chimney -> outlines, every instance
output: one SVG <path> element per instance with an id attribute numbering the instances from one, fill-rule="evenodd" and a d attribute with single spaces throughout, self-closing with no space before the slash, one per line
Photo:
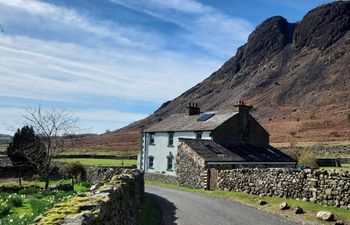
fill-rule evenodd
<path id="1" fill-rule="evenodd" d="M 189 106 L 185 108 L 187 108 L 187 113 L 190 117 L 192 115 L 196 115 L 200 114 L 200 106 L 199 108 L 197 103 L 193 103 L 189 102 Z"/>
<path id="2" fill-rule="evenodd" d="M 248 142 L 249 138 L 249 122 L 250 118 L 249 115 L 249 111 L 254 107 L 246 105 L 245 104 L 243 100 L 240 100 L 238 104 L 233 106 L 238 107 L 239 111 L 239 115 L 241 134 L 241 142 L 244 143 Z"/>

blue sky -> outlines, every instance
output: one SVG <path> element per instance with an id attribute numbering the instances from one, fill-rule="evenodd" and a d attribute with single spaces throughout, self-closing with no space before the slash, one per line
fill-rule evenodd
<path id="1" fill-rule="evenodd" d="M 307 11 L 328 1 L 322 0 L 188 0 L 43 0 L 0 0 L 0 23 L 4 30 L 0 35 L 0 133 L 12 133 L 8 126 L 20 126 L 24 107 L 35 106 L 65 108 L 74 112 L 80 119 L 80 125 L 84 132 L 102 133 L 107 129 L 114 130 L 149 115 L 165 101 L 172 99 L 194 85 L 200 82 L 216 70 L 228 59 L 235 54 L 236 48 L 245 43 L 250 32 L 265 19 L 279 14 L 292 22 L 300 20 Z"/>

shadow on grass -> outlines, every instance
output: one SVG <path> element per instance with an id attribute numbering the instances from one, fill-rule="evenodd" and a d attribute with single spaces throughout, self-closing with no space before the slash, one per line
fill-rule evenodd
<path id="1" fill-rule="evenodd" d="M 144 194 L 147 196 L 148 196 L 153 199 L 160 208 L 161 210 L 161 221 L 160 225 L 177 225 L 176 221 L 177 217 L 175 216 L 176 210 L 177 209 L 174 204 L 166 199 L 154 194 L 146 193 Z"/>

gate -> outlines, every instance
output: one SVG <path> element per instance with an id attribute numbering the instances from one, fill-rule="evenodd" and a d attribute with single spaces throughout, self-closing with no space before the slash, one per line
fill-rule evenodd
<path id="1" fill-rule="evenodd" d="M 217 189 L 218 179 L 218 170 L 214 168 L 210 168 L 208 171 L 208 188 L 209 190 L 213 190 Z"/>

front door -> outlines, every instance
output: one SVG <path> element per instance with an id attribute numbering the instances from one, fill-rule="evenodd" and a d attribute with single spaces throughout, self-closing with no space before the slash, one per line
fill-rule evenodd
<path id="1" fill-rule="evenodd" d="M 208 188 L 209 190 L 213 190 L 217 189 L 218 179 L 218 170 L 214 168 L 210 168 L 208 172 L 209 180 L 208 178 L 209 185 L 208 183 Z"/>

